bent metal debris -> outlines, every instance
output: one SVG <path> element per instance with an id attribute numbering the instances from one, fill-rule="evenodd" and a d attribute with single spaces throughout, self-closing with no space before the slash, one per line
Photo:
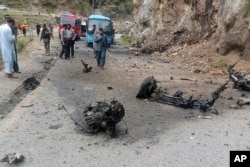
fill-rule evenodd
<path id="1" fill-rule="evenodd" d="M 145 78 L 136 97 L 138 98 L 142 98 L 142 99 L 146 98 L 153 102 L 156 102 L 171 105 L 178 107 L 185 108 L 196 108 L 200 109 L 201 112 L 206 112 L 209 108 L 213 106 L 215 102 L 220 96 L 220 95 L 226 88 L 227 83 L 228 85 L 228 81 L 222 85 L 210 95 L 212 96 L 210 100 L 201 100 L 200 97 L 194 98 L 191 95 L 188 99 L 183 97 L 183 92 L 179 91 L 178 91 L 172 96 L 164 94 L 161 93 L 163 92 L 156 92 L 155 91 L 157 87 L 157 83 L 156 79 L 152 76 Z M 156 93 L 156 97 L 152 97 L 151 94 L 155 92 Z"/>
<path id="2" fill-rule="evenodd" d="M 125 114 L 125 110 L 123 105 L 117 100 L 113 99 L 109 102 L 104 101 L 100 101 L 94 102 L 89 104 L 82 113 L 83 119 L 81 122 L 77 121 L 70 115 L 68 111 L 63 104 L 61 107 L 68 113 L 68 114 L 73 121 L 87 132 L 92 133 L 96 133 L 100 131 L 104 131 L 109 135 L 114 138 L 117 134 L 116 128 L 116 124 L 120 122 L 123 118 Z M 127 130 L 126 128 L 126 132 L 127 134 Z"/>

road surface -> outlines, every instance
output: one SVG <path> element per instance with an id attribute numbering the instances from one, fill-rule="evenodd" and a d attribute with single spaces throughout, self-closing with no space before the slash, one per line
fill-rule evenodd
<path id="1" fill-rule="evenodd" d="M 229 150 L 250 150 L 250 121 L 249 106 L 237 110 L 229 109 L 229 105 L 235 102 L 241 93 L 228 87 L 224 95 L 233 95 L 235 100 L 221 99 L 215 104 L 219 111 L 219 115 L 207 113 L 212 119 L 200 119 L 201 112 L 193 109 L 186 110 L 166 105 L 136 99 L 135 97 L 142 80 L 146 77 L 152 75 L 167 82 L 159 85 L 170 92 L 184 89 L 188 93 L 190 89 L 195 93 L 203 92 L 210 96 L 210 90 L 214 90 L 219 84 L 208 84 L 206 77 L 184 71 L 178 63 L 171 64 L 152 60 L 147 55 L 135 56 L 122 46 L 114 45 L 107 54 L 107 63 L 104 70 L 97 68 L 92 49 L 86 47 L 84 39 L 75 43 L 75 54 L 76 58 L 69 60 L 58 59 L 57 55 L 60 50 L 59 43 L 52 41 L 52 56 L 42 56 L 43 50 L 42 46 L 36 51 L 32 52 L 28 58 L 20 62 L 22 72 L 17 80 L 4 79 L 2 71 L 0 80 L 1 96 L 1 104 L 9 105 L 11 101 L 10 97 L 15 97 L 10 93 L 18 92 L 16 88 L 20 86 L 25 79 L 33 75 L 41 80 L 40 86 L 26 95 L 22 96 L 9 114 L 0 121 L 0 159 L 6 154 L 15 152 L 25 155 L 25 160 L 17 167 L 83 167 L 99 166 L 158 167 L 195 167 L 199 166 L 208 167 L 229 167 Z M 64 104 L 72 115 L 77 119 L 87 105 L 92 101 L 107 100 L 115 98 L 122 102 L 126 111 L 124 119 L 128 126 L 128 134 L 125 133 L 125 125 L 121 122 L 117 128 L 119 133 L 117 138 L 111 138 L 104 133 L 88 134 L 75 125 L 65 111 L 58 108 L 56 104 Z M 82 73 L 81 58 L 94 69 L 89 73 Z M 199 82 L 182 81 L 180 77 L 189 77 Z M 1 162 L 0 166 L 7 167 L 7 163 Z M 49 64 L 48 68 L 44 69 L 45 64 Z M 215 79 L 219 83 L 223 82 L 219 79 Z M 43 73 L 40 79 L 38 73 Z M 114 90 L 107 90 L 111 86 Z M 174 80 L 168 80 L 171 76 Z"/>

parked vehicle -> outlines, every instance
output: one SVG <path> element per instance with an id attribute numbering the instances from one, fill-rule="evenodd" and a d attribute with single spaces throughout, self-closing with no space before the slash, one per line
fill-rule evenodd
<path id="1" fill-rule="evenodd" d="M 88 17 L 86 24 L 87 31 L 86 32 L 86 42 L 87 46 L 89 46 L 93 45 L 93 25 L 96 25 L 96 29 L 103 28 L 105 33 L 107 37 L 107 41 L 109 45 L 113 44 L 114 40 L 114 33 L 113 24 L 112 20 L 108 17 L 98 14 L 93 14 Z"/>
<path id="2" fill-rule="evenodd" d="M 59 27 L 58 31 L 59 30 L 58 32 L 60 32 L 60 31 L 63 27 L 63 24 L 71 24 L 72 28 L 74 31 L 76 35 L 76 40 L 79 40 L 81 35 L 81 19 L 79 18 L 74 14 L 66 13 L 64 13 L 60 15 L 59 22 Z M 59 33 L 59 37 L 60 37 L 60 33 Z"/>
<path id="3" fill-rule="evenodd" d="M 4 5 L 0 5 L 0 10 L 9 10 L 9 8 Z"/>
<path id="4" fill-rule="evenodd" d="M 81 37 L 86 37 L 86 22 L 82 22 L 81 25 Z"/>

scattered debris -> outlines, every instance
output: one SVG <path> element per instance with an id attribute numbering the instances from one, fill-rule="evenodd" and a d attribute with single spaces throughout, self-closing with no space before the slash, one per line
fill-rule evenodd
<path id="1" fill-rule="evenodd" d="M 150 77 L 145 78 L 140 87 L 140 89 L 136 96 L 136 98 L 147 98 L 151 97 L 152 93 L 157 89 L 157 83 L 156 79 L 152 76 L 148 76 Z"/>
<path id="2" fill-rule="evenodd" d="M 20 107 L 25 108 L 32 107 L 34 104 L 31 104 L 27 105 L 23 105 Z"/>
<path id="3" fill-rule="evenodd" d="M 86 73 L 91 72 L 92 67 L 90 67 L 92 66 L 88 67 L 88 63 L 87 65 L 82 59 L 81 62 L 84 67 L 82 71 L 82 72 Z"/>
<path id="4" fill-rule="evenodd" d="M 114 99 L 109 102 L 109 103 L 105 101 L 94 102 L 88 105 L 83 112 L 83 120 L 81 123 L 77 121 L 70 114 L 64 105 L 58 105 L 62 108 L 67 112 L 69 116 L 73 121 L 87 132 L 91 133 L 95 133 L 100 131 L 103 130 L 112 137 L 114 137 L 117 135 L 116 128 L 116 124 L 121 121 L 125 114 L 125 110 L 122 104 L 118 101 Z M 128 134 L 128 130 L 126 122 L 123 120 L 124 123 L 126 127 L 125 133 Z"/>
<path id="5" fill-rule="evenodd" d="M 211 121 L 212 117 L 210 116 L 198 116 L 198 118 L 203 119 L 210 119 Z"/>
<path id="6" fill-rule="evenodd" d="M 110 86 L 106 88 L 109 90 L 113 90 L 113 87 Z"/>
<path id="7" fill-rule="evenodd" d="M 233 79 L 234 83 L 234 87 L 238 89 L 249 91 L 250 91 L 250 75 L 241 76 L 239 75 L 235 76 L 237 75 L 231 75 L 231 76 Z"/>
<path id="8" fill-rule="evenodd" d="M 40 82 L 33 76 L 27 79 L 23 82 L 23 87 L 24 85 L 25 90 L 33 90 L 37 88 L 39 86 Z"/>
<path id="9" fill-rule="evenodd" d="M 234 104 L 229 107 L 232 109 L 239 109 L 241 107 L 239 105 L 235 104 Z"/>
<path id="10" fill-rule="evenodd" d="M 62 127 L 62 124 L 58 124 L 54 125 L 49 125 L 49 129 L 58 129 Z"/>
<path id="11" fill-rule="evenodd" d="M 55 104 L 53 105 L 57 107 L 57 110 L 61 110 L 65 108 L 61 107 L 64 106 L 59 104 Z"/>
<path id="12" fill-rule="evenodd" d="M 241 106 L 246 105 L 250 105 L 250 99 L 248 98 L 240 98 L 239 100 L 238 98 L 237 105 Z"/>
<path id="13" fill-rule="evenodd" d="M 83 110 L 83 115 L 86 125 L 87 123 L 87 128 L 90 132 L 95 133 L 101 130 L 107 131 L 106 132 L 106 133 L 113 137 L 117 135 L 116 132 L 116 124 L 121 121 L 125 114 L 125 110 L 122 104 L 118 101 L 114 99 L 108 103 L 104 101 L 95 102 L 88 105 L 84 111 Z"/>
<path id="14" fill-rule="evenodd" d="M 133 63 L 134 64 L 130 65 L 130 67 L 139 69 L 139 66 L 137 64 Z"/>
<path id="15" fill-rule="evenodd" d="M 0 160 L 2 162 L 8 162 L 10 164 L 15 164 L 19 163 L 23 161 L 25 157 L 21 154 L 17 153 L 9 153 L 11 154 L 7 154 L 4 158 Z"/>
<path id="16" fill-rule="evenodd" d="M 135 52 L 134 55 L 137 56 L 139 55 L 139 52 Z"/>
<path id="17" fill-rule="evenodd" d="M 250 76 L 249 74 L 245 75 L 240 74 L 242 73 L 237 72 L 236 73 L 234 69 L 233 69 L 235 65 L 245 57 L 245 56 L 242 57 L 232 65 L 229 66 L 227 70 L 229 75 L 229 77 L 234 83 L 234 88 L 243 90 L 250 91 Z"/>
<path id="18" fill-rule="evenodd" d="M 220 115 L 219 114 L 218 110 L 213 107 L 212 108 L 211 114 L 212 113 L 216 115 Z"/>
<path id="19" fill-rule="evenodd" d="M 186 78 L 180 78 L 180 80 L 192 81 L 197 82 L 198 80 Z"/>
<path id="20" fill-rule="evenodd" d="M 145 98 L 155 102 L 171 105 L 183 108 L 199 108 L 201 112 L 206 112 L 209 108 L 213 106 L 215 102 L 220 96 L 220 95 L 226 88 L 227 83 L 228 85 L 228 81 L 219 87 L 216 91 L 212 92 L 212 99 L 210 100 L 201 100 L 199 95 L 198 97 L 194 99 L 192 95 L 188 98 L 183 98 L 183 93 L 182 91 L 178 91 L 172 96 L 168 95 L 163 92 L 159 91 L 159 92 L 155 92 L 157 85 L 156 81 L 153 76 L 152 77 L 148 77 L 144 80 L 136 97 L 139 98 Z M 153 92 L 157 93 L 155 97 L 151 97 L 152 93 L 155 93 Z"/>
<path id="21" fill-rule="evenodd" d="M 75 119 L 71 116 L 69 112 L 63 104 L 62 105 L 58 104 L 55 105 L 59 107 L 58 108 L 64 109 L 67 113 L 70 118 L 71 118 L 73 122 L 80 126 L 82 128 L 87 132 L 92 132 L 84 125 L 83 125 L 77 121 L 75 120 L 77 119 Z"/>

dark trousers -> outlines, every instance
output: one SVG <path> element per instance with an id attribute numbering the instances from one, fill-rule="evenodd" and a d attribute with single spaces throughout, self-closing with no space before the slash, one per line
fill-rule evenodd
<path id="1" fill-rule="evenodd" d="M 15 56 L 14 62 L 13 66 L 14 72 L 20 73 L 18 64 L 17 55 L 17 51 L 15 42 L 14 42 Z"/>
<path id="2" fill-rule="evenodd" d="M 40 32 L 39 30 L 35 31 L 37 32 L 37 36 L 39 36 Z"/>
<path id="3" fill-rule="evenodd" d="M 75 41 L 71 40 L 70 40 L 69 44 L 69 48 L 71 55 L 71 57 L 74 57 L 74 45 Z"/>
<path id="4" fill-rule="evenodd" d="M 70 49 L 69 40 L 64 40 L 64 45 L 62 45 L 62 51 L 61 49 L 60 57 L 64 56 L 62 55 L 65 54 L 65 59 L 70 57 Z"/>
<path id="5" fill-rule="evenodd" d="M 26 36 L 26 29 L 21 30 L 23 31 L 23 35 Z"/>
<path id="6" fill-rule="evenodd" d="M 104 48 L 102 48 L 101 51 L 95 51 L 96 55 L 97 65 L 100 67 L 104 67 L 106 60 L 106 49 Z"/>

